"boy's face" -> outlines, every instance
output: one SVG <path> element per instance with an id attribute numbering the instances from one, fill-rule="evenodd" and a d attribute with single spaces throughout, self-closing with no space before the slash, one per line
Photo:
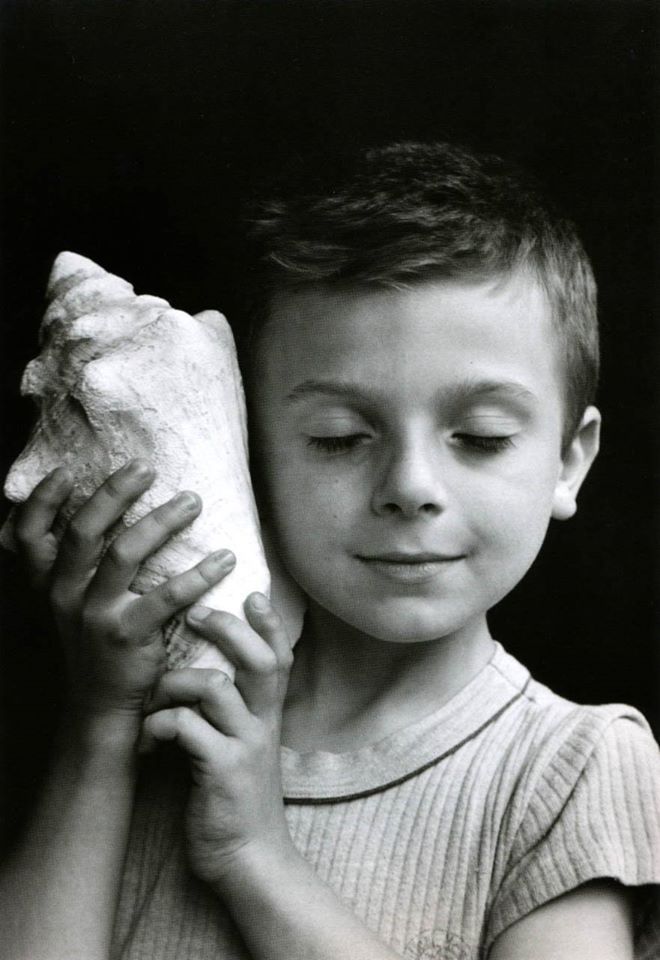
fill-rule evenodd
<path id="1" fill-rule="evenodd" d="M 258 348 L 253 406 L 267 509 L 286 568 L 312 600 L 336 618 L 372 636 L 395 643 L 428 640 L 484 625 L 486 611 L 507 594 L 526 572 L 540 548 L 551 515 L 568 516 L 566 470 L 561 454 L 563 411 L 562 371 L 548 305 L 537 283 L 521 274 L 497 280 L 428 282 L 404 291 L 316 288 L 279 296 Z"/>

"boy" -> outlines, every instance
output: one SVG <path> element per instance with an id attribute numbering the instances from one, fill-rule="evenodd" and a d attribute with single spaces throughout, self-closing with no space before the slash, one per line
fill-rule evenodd
<path id="1" fill-rule="evenodd" d="M 231 555 L 215 556 L 139 599 L 128 591 L 139 563 L 202 508 L 193 494 L 166 504 L 122 534 L 101 560 L 102 534 L 152 482 L 148 464 L 134 463 L 112 476 L 74 517 L 58 551 L 49 530 L 71 484 L 62 470 L 43 481 L 25 506 L 17 529 L 32 578 L 48 588 L 70 668 L 69 704 L 55 761 L 31 830 L 5 874 L 4 953 L 7 958 L 255 958 L 259 960 L 392 960 L 397 958 L 617 960 L 652 955 L 637 927 L 660 872 L 658 754 L 644 721 L 631 707 L 576 707 L 535 682 L 489 635 L 486 612 L 519 582 L 540 548 L 550 518 L 567 519 L 598 448 L 599 414 L 591 404 L 597 377 L 595 294 L 590 269 L 575 233 L 497 161 L 441 145 L 402 144 L 365 155 L 333 191 L 265 204 L 252 225 L 255 270 L 244 360 L 259 499 L 287 569 L 305 592 L 309 611 L 294 656 L 275 610 L 258 594 L 246 599 L 247 623 L 194 604 L 186 616 L 237 665 L 234 684 L 218 671 L 185 669 L 163 673 L 159 627 L 232 569 Z M 191 759 L 191 785 L 174 765 L 151 761 L 135 799 L 137 739 L 145 749 L 172 739 Z"/>

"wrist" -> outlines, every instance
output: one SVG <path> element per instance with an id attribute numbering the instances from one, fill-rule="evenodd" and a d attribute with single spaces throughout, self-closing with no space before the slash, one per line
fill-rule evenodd
<path id="1" fill-rule="evenodd" d="M 230 909 L 240 907 L 246 900 L 252 903 L 264 902 L 273 896 L 281 895 L 286 888 L 299 883 L 309 883 L 310 876 L 314 876 L 312 869 L 294 846 L 292 840 L 288 837 L 275 844 L 260 844 L 256 842 L 249 842 L 235 853 L 223 871 L 211 883 L 212 888 L 220 895 Z"/>
<path id="2" fill-rule="evenodd" d="M 60 746 L 66 748 L 68 752 L 88 761 L 101 756 L 107 760 L 132 759 L 137 753 L 137 745 L 141 727 L 141 716 L 116 711 L 94 712 L 82 711 L 73 706 L 64 711 L 58 739 Z"/>

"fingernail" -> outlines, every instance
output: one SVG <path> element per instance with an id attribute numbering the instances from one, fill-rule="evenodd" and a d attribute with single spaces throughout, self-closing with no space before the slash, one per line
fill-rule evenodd
<path id="1" fill-rule="evenodd" d="M 186 618 L 190 623 L 199 623 L 205 620 L 211 612 L 210 608 L 205 607 L 201 605 L 194 605 L 187 611 Z"/>
<path id="2" fill-rule="evenodd" d="M 144 460 L 140 459 L 136 459 L 128 463 L 126 467 L 127 474 L 132 478 L 139 479 L 145 479 L 151 475 L 151 466 Z"/>
<path id="3" fill-rule="evenodd" d="M 175 507 L 187 510 L 197 509 L 199 505 L 199 499 L 196 494 L 186 491 L 177 495 L 174 500 Z"/>
<path id="4" fill-rule="evenodd" d="M 267 598 L 262 593 L 255 593 L 250 596 L 250 602 L 253 609 L 259 612 L 264 612 L 269 609 L 270 604 Z"/>
<path id="5" fill-rule="evenodd" d="M 236 559 L 233 553 L 230 550 L 225 549 L 217 551 L 207 557 L 205 562 L 214 569 L 227 569 L 234 566 Z"/>

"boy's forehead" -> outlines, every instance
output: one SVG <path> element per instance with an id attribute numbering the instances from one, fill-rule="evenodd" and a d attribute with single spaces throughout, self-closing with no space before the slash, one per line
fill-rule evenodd
<path id="1" fill-rule="evenodd" d="M 333 282 L 306 284 L 296 288 L 276 290 L 271 297 L 268 326 L 283 323 L 287 328 L 322 318 L 327 321 L 350 314 L 352 321 L 358 323 L 381 306 L 390 303 L 410 305 L 413 310 L 433 309 L 435 301 L 440 301 L 436 319 L 441 322 L 443 310 L 447 305 L 447 294 L 455 293 L 465 302 L 472 300 L 475 317 L 497 305 L 510 309 L 520 305 L 541 312 L 551 319 L 552 309 L 544 288 L 539 280 L 530 270 L 521 268 L 505 274 L 472 274 L 454 277 L 433 277 L 406 283 L 365 283 Z"/>
<path id="2" fill-rule="evenodd" d="M 557 340 L 552 308 L 544 289 L 530 271 L 521 269 L 505 275 L 431 279 L 406 285 L 388 286 L 371 284 L 343 283 L 309 284 L 293 290 L 279 290 L 272 296 L 268 320 L 263 331 L 271 345 L 284 344 L 308 352 L 310 335 L 314 337 L 317 348 L 333 341 L 372 332 L 382 341 L 385 333 L 392 333 L 393 321 L 402 340 L 418 338 L 425 328 L 439 331 L 460 319 L 468 338 L 473 329 L 475 345 L 484 325 L 506 327 L 512 320 L 524 336 L 526 331 L 541 335 L 549 346 Z"/>
<path id="3" fill-rule="evenodd" d="M 292 291 L 279 291 L 273 299 L 270 319 L 261 336 L 257 366 L 270 382 L 293 388 L 304 379 L 348 374 L 350 379 L 414 378 L 418 369 L 437 377 L 481 381 L 524 381 L 532 390 L 538 380 L 551 379 L 555 392 L 562 389 L 562 363 L 549 302 L 539 282 L 524 270 L 504 276 L 439 279 L 393 288 L 351 284 L 319 284 Z"/>

